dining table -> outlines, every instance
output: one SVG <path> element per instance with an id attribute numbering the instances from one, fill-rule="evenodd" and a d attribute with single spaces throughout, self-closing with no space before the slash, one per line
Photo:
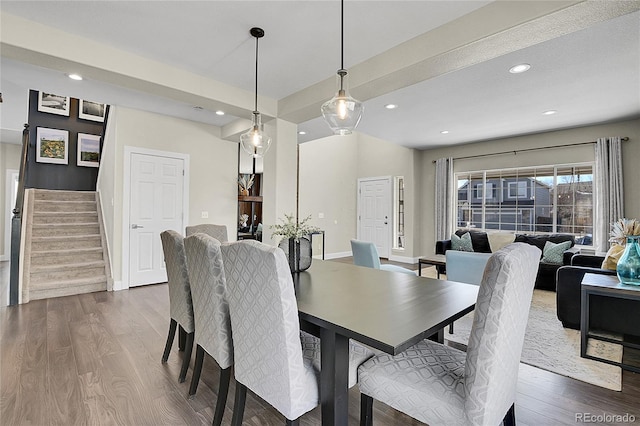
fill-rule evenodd
<path id="1" fill-rule="evenodd" d="M 348 425 L 348 390 L 349 338 L 386 353 L 396 355 L 427 337 L 443 343 L 445 327 L 474 309 L 479 286 L 364 267 L 333 261 L 314 260 L 309 270 L 293 274 L 301 328 L 319 336 L 321 340 L 320 401 L 323 426 Z"/>

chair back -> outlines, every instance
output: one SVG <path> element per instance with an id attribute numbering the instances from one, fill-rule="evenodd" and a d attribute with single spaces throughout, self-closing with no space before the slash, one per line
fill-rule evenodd
<path id="1" fill-rule="evenodd" d="M 447 250 L 445 254 L 446 262 L 446 270 L 447 280 L 477 285 L 480 285 L 488 259 L 491 257 L 491 253 L 471 252 L 452 250 Z"/>
<path id="2" fill-rule="evenodd" d="M 288 419 L 294 419 L 317 406 L 319 389 L 313 370 L 304 369 L 297 305 L 292 278 L 288 263 L 282 250 L 253 240 L 245 240 L 221 246 L 226 279 L 234 348 L 234 370 L 235 378 L 279 411 Z"/>
<path id="3" fill-rule="evenodd" d="M 191 291 L 187 268 L 183 237 L 177 232 L 172 230 L 162 231 L 160 235 L 162 243 L 168 280 L 170 307 L 170 316 L 188 333 L 194 332 L 194 323 L 192 299 Z"/>
<path id="4" fill-rule="evenodd" d="M 351 243 L 354 265 L 368 267 L 376 269 L 380 269 L 381 264 L 377 250 L 373 243 L 352 239 Z"/>
<path id="5" fill-rule="evenodd" d="M 227 229 L 225 225 L 205 224 L 198 224 L 200 225 L 186 226 L 186 237 L 198 233 L 203 233 L 208 235 L 223 243 L 228 241 Z"/>
<path id="6" fill-rule="evenodd" d="M 535 280 L 541 252 L 537 247 L 524 243 L 515 243 L 502 248 L 490 257 L 480 286 L 475 309 L 474 319 L 468 345 L 465 369 L 465 384 L 466 390 L 465 411 L 471 424 L 486 425 L 500 424 L 505 414 L 515 401 L 518 371 Z"/>
<path id="7" fill-rule="evenodd" d="M 229 310 L 226 295 L 226 284 L 221 251 L 220 242 L 212 237 L 203 233 L 198 233 L 185 238 L 184 243 L 192 295 L 195 324 L 195 340 L 203 349 L 215 359 L 221 369 L 225 369 L 233 365 L 233 351 Z"/>

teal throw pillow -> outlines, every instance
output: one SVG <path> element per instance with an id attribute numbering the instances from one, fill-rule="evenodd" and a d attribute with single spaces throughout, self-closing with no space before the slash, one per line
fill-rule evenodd
<path id="1" fill-rule="evenodd" d="M 546 263 L 562 265 L 563 263 L 563 253 L 571 247 L 571 241 L 567 241 L 560 243 L 555 243 L 547 241 L 544 246 L 542 262 Z"/>
<path id="2" fill-rule="evenodd" d="M 452 234 L 451 238 L 452 248 L 454 250 L 472 252 L 474 252 L 472 244 L 471 236 L 469 232 L 467 232 L 460 237 L 456 234 Z"/>

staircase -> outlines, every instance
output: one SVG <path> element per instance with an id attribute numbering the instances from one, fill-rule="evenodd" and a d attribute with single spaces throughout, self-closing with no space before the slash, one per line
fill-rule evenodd
<path id="1" fill-rule="evenodd" d="M 97 193 L 89 191 L 67 191 L 34 189 L 27 191 L 25 241 L 23 262 L 22 303 L 32 300 L 107 290 L 107 285 L 109 272 L 105 246 L 99 218 Z"/>

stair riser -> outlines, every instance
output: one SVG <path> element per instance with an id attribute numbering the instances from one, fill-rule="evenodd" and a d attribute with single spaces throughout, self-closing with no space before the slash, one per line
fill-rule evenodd
<path id="1" fill-rule="evenodd" d="M 98 218 L 97 214 L 66 215 L 52 215 L 42 216 L 34 215 L 33 220 L 33 224 L 65 223 L 94 223 L 98 224 Z"/>
<path id="2" fill-rule="evenodd" d="M 68 201 L 95 201 L 95 192 L 69 191 L 37 191 L 36 190 L 34 200 Z"/>
<path id="3" fill-rule="evenodd" d="M 32 251 L 38 251 L 63 250 L 67 249 L 90 248 L 94 248 L 101 247 L 101 241 L 99 237 L 90 237 L 82 239 L 73 239 L 58 241 L 32 241 Z"/>
<path id="4" fill-rule="evenodd" d="M 81 212 L 92 211 L 96 211 L 96 202 L 56 202 L 43 201 L 39 202 L 34 202 L 34 212 L 73 212 L 77 211 Z"/>
<path id="5" fill-rule="evenodd" d="M 72 225 L 68 226 L 47 226 L 46 228 L 34 227 L 32 230 L 32 237 L 60 236 L 83 235 L 94 235 L 100 233 L 100 229 L 98 224 L 94 225 L 86 225 L 76 226 Z"/>
<path id="6" fill-rule="evenodd" d="M 35 300 L 56 297 L 102 291 L 106 291 L 107 287 L 106 278 L 105 281 L 100 283 L 95 283 L 84 285 L 79 285 L 64 287 L 59 287 L 51 289 L 46 289 L 30 288 L 30 300 Z"/>
<path id="7" fill-rule="evenodd" d="M 68 270 L 40 272 L 31 271 L 30 283 L 35 286 L 37 283 L 41 283 L 49 281 L 61 281 L 73 279 L 90 278 L 106 274 L 105 273 L 105 269 L 103 265 L 102 267 L 70 268 Z"/>
<path id="8" fill-rule="evenodd" d="M 67 254 L 63 252 L 53 252 L 44 256 L 32 256 L 31 261 L 31 266 L 55 265 L 62 264 L 77 263 L 78 261 L 87 262 L 104 260 L 102 251 L 98 252 L 92 252 L 80 254 L 75 253 L 71 254 Z"/>

